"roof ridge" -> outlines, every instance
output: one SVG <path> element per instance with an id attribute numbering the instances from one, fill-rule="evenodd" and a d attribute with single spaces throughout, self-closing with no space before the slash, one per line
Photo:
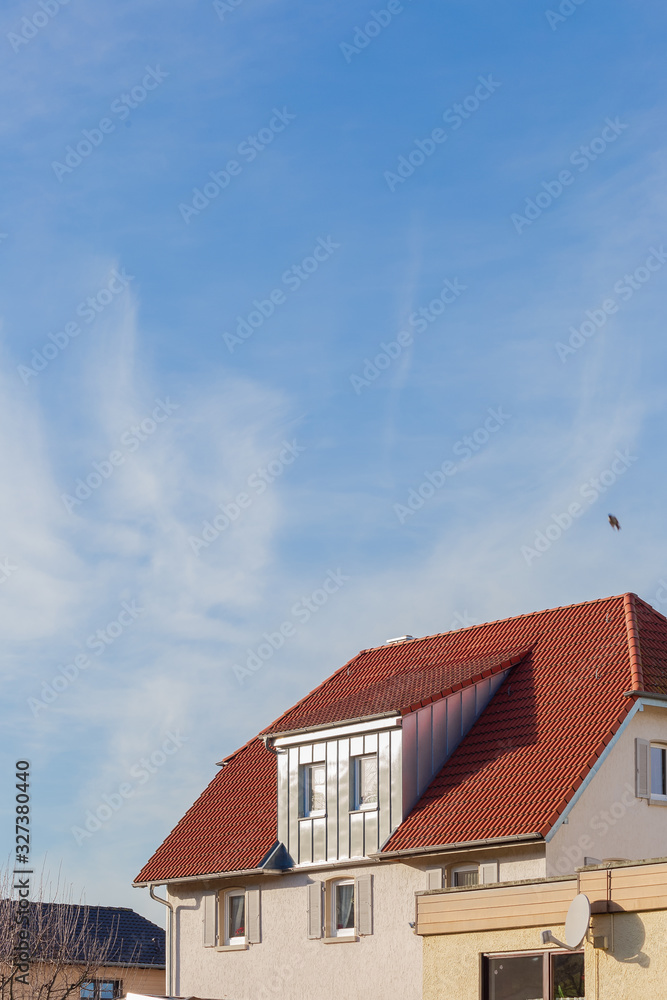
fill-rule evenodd
<path id="1" fill-rule="evenodd" d="M 507 623 L 552 612 L 571 609 L 588 605 L 599 604 L 616 600 L 625 596 L 624 594 L 617 594 L 606 597 L 577 602 L 571 604 L 545 608 L 525 613 L 478 623 L 477 624 L 414 638 L 411 642 L 421 642 L 442 636 L 460 633 L 503 623 Z M 377 646 L 365 648 L 359 651 L 358 655 L 383 648 L 386 642 Z M 407 642 L 401 645 L 407 645 Z"/>
<path id="2" fill-rule="evenodd" d="M 629 592 L 623 595 L 624 611 L 630 660 L 632 691 L 642 691 L 644 687 L 640 640 L 636 609 L 636 597 L 634 593 Z"/>

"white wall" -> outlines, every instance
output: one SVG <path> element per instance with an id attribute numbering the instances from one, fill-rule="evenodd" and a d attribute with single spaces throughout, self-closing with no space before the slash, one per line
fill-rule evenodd
<path id="1" fill-rule="evenodd" d="M 583 864 L 585 856 L 601 859 L 622 858 L 637 860 L 667 855 L 667 805 L 658 805 L 635 797 L 635 738 L 667 741 L 667 709 L 646 707 L 643 712 L 637 712 L 584 792 L 569 814 L 569 822 L 561 826 L 547 845 L 547 875 L 566 874 Z"/>

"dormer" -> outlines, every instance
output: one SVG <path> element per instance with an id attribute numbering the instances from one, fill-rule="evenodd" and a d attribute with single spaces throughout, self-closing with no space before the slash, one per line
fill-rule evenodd
<path id="1" fill-rule="evenodd" d="M 327 723 L 307 725 L 318 715 L 306 698 L 309 714 L 293 715 L 294 728 L 263 736 L 277 754 L 277 838 L 297 866 L 367 857 L 379 851 L 408 814 L 443 765 L 475 723 L 512 668 L 525 654 L 504 654 L 487 660 L 407 672 L 395 675 L 322 707 L 319 715 L 328 715 Z M 376 709 L 362 715 L 359 709 Z"/>

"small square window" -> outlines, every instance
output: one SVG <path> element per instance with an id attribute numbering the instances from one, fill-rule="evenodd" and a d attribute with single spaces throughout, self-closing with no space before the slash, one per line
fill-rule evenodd
<path id="1" fill-rule="evenodd" d="M 79 991 L 80 996 L 80 1000 L 116 1000 L 123 995 L 123 980 L 118 980 L 110 981 L 106 980 L 94 979 L 81 984 Z"/>
<path id="2" fill-rule="evenodd" d="M 466 886 L 477 885 L 479 882 L 479 871 L 478 866 L 464 866 L 452 870 L 452 886 Z"/>
<path id="3" fill-rule="evenodd" d="M 651 796 L 667 796 L 667 748 L 657 745 L 651 745 L 650 752 Z"/>
<path id="4" fill-rule="evenodd" d="M 376 809 L 378 801 L 378 779 L 377 756 L 376 754 L 354 758 L 353 773 L 353 809 L 357 810 L 364 809 Z"/>
<path id="5" fill-rule="evenodd" d="M 301 766 L 301 792 L 302 804 L 301 813 L 303 817 L 316 816 L 324 816 L 326 812 L 326 764 L 310 764 Z"/>
<path id="6" fill-rule="evenodd" d="M 332 895 L 332 923 L 331 928 L 332 936 L 355 936 L 354 887 L 354 880 L 346 880 L 334 883 Z"/>

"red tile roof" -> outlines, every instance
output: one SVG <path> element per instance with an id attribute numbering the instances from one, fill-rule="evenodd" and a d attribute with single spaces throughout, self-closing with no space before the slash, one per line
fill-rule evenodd
<path id="1" fill-rule="evenodd" d="M 546 835 L 631 708 L 633 699 L 623 696 L 630 689 L 667 693 L 667 619 L 632 594 L 549 610 L 361 652 L 263 731 L 267 735 L 390 712 L 404 712 L 515 663 L 512 671 L 472 729 L 383 849 L 393 851 L 534 833 Z M 138 875 L 137 883 L 257 867 L 276 841 L 276 757 L 255 738 L 232 757 Z"/>

